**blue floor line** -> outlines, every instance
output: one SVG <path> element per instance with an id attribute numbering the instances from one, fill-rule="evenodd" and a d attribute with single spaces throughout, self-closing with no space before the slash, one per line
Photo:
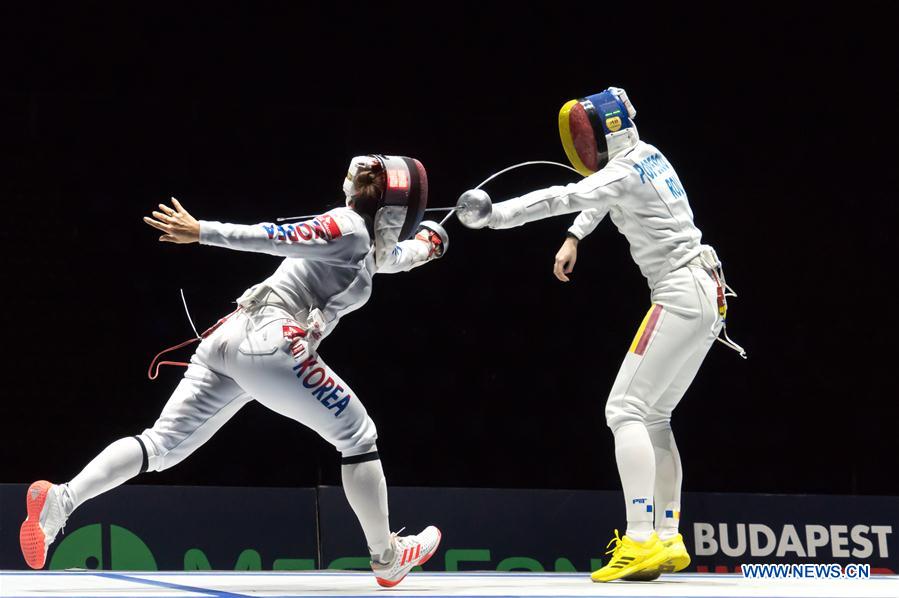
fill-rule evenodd
<path id="1" fill-rule="evenodd" d="M 587 597 L 583 594 L 443 594 L 427 594 L 426 598 L 615 598 L 622 595 L 617 593 L 609 594 L 591 594 Z M 271 594 L 249 596 L 251 598 L 319 598 L 324 595 L 330 598 L 371 598 L 358 594 L 330 594 L 323 591 L 311 594 L 287 594 L 269 595 Z M 134 598 L 134 594 L 67 594 L 65 598 Z M 735 598 L 734 595 L 724 596 L 716 596 L 693 594 L 684 594 L 680 596 L 672 596 L 668 598 Z M 756 594 L 753 598 L 787 598 L 783 596 L 770 594 Z M 404 596 L 411 598 L 417 594 L 398 589 L 396 590 L 381 590 L 383 591 L 395 591 Z M 639 596 L 627 595 L 627 598 L 658 598 L 658 594 Z M 34 595 L 28 596 L 10 596 L 4 595 L 3 598 L 34 598 Z M 229 594 L 232 596 L 248 596 L 243 594 Z M 863 596 L 856 596 L 852 598 L 866 598 Z"/>
<path id="2" fill-rule="evenodd" d="M 616 593 L 608 594 L 592 594 L 588 596 L 583 594 L 442 594 L 427 594 L 425 598 L 616 598 L 622 594 Z M 371 598 L 361 594 L 331 594 L 324 591 L 311 594 L 277 594 L 253 595 L 249 598 L 319 598 L 324 595 L 330 598 Z M 99 595 L 87 594 L 67 594 L 65 598 L 134 598 L 134 594 L 103 594 Z M 704 594 L 683 594 L 679 596 L 672 596 L 668 598 L 736 598 L 733 594 L 725 596 L 715 596 Z M 752 598 L 788 598 L 787 596 L 776 594 L 754 594 Z M 398 589 L 382 591 L 395 591 L 400 595 L 410 598 L 417 595 L 413 592 Z M 657 593 L 638 596 L 628 594 L 626 598 L 659 598 Z M 34 598 L 34 595 L 28 596 L 8 596 L 4 595 L 3 598 Z M 863 594 L 852 598 L 866 598 Z M 244 593 L 231 595 L 245 597 Z"/>
<path id="3" fill-rule="evenodd" d="M 299 578 L 304 577 L 308 578 L 342 576 L 371 576 L 365 572 L 295 572 L 291 573 L 253 572 L 135 572 L 127 574 L 110 572 L 82 571 L 23 571 L 19 572 L 0 572 L 3 575 L 74 576 L 85 575 L 196 594 L 200 598 L 251 598 L 256 594 L 245 594 L 163 581 L 149 578 L 176 574 L 180 576 L 211 576 L 240 577 L 255 576 Z M 436 572 L 422 572 L 411 575 L 420 579 L 438 580 L 442 577 L 494 578 L 498 577 L 531 578 L 562 578 L 567 579 L 583 577 L 581 573 L 541 573 L 461 572 L 442 573 Z M 577 595 L 555 594 L 520 595 L 516 594 L 492 595 L 478 594 L 420 594 L 420 589 L 416 588 L 407 593 L 403 587 L 397 587 L 396 591 L 405 598 L 506 598 L 583 598 Z M 699 578 L 708 580 L 721 578 L 742 579 L 741 575 L 713 574 L 692 574 L 667 575 L 661 580 L 661 584 Z M 121 589 L 99 594 L 67 594 L 67 598 L 134 598 L 134 594 L 118 593 Z M 302 593 L 290 593 L 266 596 L 265 598 L 309 598 L 321 596 L 321 590 Z M 595 586 L 597 598 L 617 595 L 612 586 Z M 696 588 L 684 587 L 685 593 L 663 598 L 700 598 L 690 591 Z M 328 598 L 359 598 L 361 593 L 341 594 L 328 594 Z M 872 578 L 895 582 L 899 576 L 880 576 Z M 724 596 L 702 596 L 701 598 L 733 598 L 733 594 Z M 759 598 L 787 598 L 782 596 L 763 594 Z M 373 586 L 368 592 L 375 593 L 386 592 Z M 4 598 L 29 598 L 25 596 L 4 595 Z M 646 590 L 651 591 L 651 585 L 647 584 Z M 653 598 L 651 594 L 643 598 Z"/>
<path id="4" fill-rule="evenodd" d="M 154 580 L 114 573 L 94 573 L 91 575 L 104 578 L 130 582 L 139 584 L 178 590 L 206 595 L 215 598 L 250 598 L 248 595 L 204 588 Z"/>

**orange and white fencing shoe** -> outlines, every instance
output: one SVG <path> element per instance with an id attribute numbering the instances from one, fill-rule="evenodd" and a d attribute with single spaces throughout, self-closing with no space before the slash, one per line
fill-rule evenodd
<path id="1" fill-rule="evenodd" d="M 424 564 L 433 556 L 437 549 L 441 540 L 441 531 L 433 526 L 428 526 L 417 535 L 399 536 L 395 533 L 391 534 L 390 546 L 393 550 L 393 557 L 389 563 L 383 563 L 372 562 L 372 568 L 378 584 L 383 587 L 393 587 L 400 583 L 413 567 Z"/>
<path id="2" fill-rule="evenodd" d="M 60 531 L 64 528 L 67 518 L 63 504 L 63 489 L 59 486 L 46 481 L 36 481 L 28 489 L 26 495 L 26 503 L 27 517 L 20 529 L 20 546 L 26 562 L 31 569 L 40 569 L 44 567 L 48 549 Z"/>

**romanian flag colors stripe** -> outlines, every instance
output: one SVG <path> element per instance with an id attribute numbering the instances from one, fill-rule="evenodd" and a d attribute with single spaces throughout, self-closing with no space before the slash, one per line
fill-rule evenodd
<path id="1" fill-rule="evenodd" d="M 647 313 L 638 330 L 634 338 L 629 351 L 641 356 L 643 355 L 656 329 L 662 310 L 662 306 L 654 304 Z"/>

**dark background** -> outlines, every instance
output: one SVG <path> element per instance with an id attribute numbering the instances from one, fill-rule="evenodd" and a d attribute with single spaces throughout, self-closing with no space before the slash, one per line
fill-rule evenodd
<path id="1" fill-rule="evenodd" d="M 428 167 L 432 205 L 451 205 L 459 194 L 501 168 L 526 159 L 565 160 L 555 126 L 562 102 L 614 85 L 625 87 L 637 109 L 641 137 L 661 148 L 678 170 L 706 241 L 717 247 L 740 298 L 731 303 L 729 332 L 751 353 L 748 362 L 716 344 L 673 421 L 685 467 L 684 490 L 899 494 L 892 462 L 899 450 L 896 432 L 892 227 L 896 217 L 896 160 L 887 131 L 895 107 L 886 13 L 878 6 L 853 5 L 851 12 L 716 9 L 575 3 L 503 9 L 482 3 L 424 4 L 406 9 L 373 3 L 334 11 L 294 3 L 142 4 L 20 3 L 0 8 L 0 170 L 3 358 L 0 362 L 0 482 L 66 481 L 110 441 L 151 425 L 181 373 L 173 368 L 151 383 L 145 369 L 154 352 L 191 336 L 177 290 L 183 286 L 199 328 L 231 310 L 234 297 L 275 270 L 277 258 L 204 247 L 163 245 L 139 218 L 174 194 L 196 217 L 246 223 L 323 210 L 343 202 L 340 187 L 350 156 L 371 151 L 416 156 Z M 450 223 L 451 247 L 446 258 L 411 273 L 377 278 L 371 302 L 345 319 L 322 347 L 322 353 L 365 403 L 379 427 L 379 445 L 391 485 L 618 489 L 611 435 L 603 422 L 604 397 L 649 302 L 648 288 L 628 254 L 626 240 L 606 221 L 582 246 L 573 282 L 563 286 L 551 276 L 551 260 L 573 215 L 506 231 L 471 231 Z M 171 471 L 140 477 L 142 483 L 295 486 L 339 481 L 338 455 L 311 432 L 252 403 L 194 456 Z M 488 187 L 496 200 L 573 178 L 561 170 L 539 166 L 506 176 Z"/>

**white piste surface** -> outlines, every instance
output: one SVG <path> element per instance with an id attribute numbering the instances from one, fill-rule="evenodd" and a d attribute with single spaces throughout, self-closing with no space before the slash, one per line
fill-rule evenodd
<path id="1" fill-rule="evenodd" d="M 185 597 L 216 598 L 328 596 L 504 596 L 592 596 L 689 597 L 838 598 L 899 598 L 899 576 L 876 576 L 867 580 L 757 580 L 735 575 L 707 574 L 676 574 L 662 576 L 658 581 L 641 583 L 617 582 L 602 584 L 592 583 L 587 574 L 531 573 L 413 573 L 394 589 L 379 588 L 371 574 L 350 572 L 78 572 L 36 572 L 0 571 L 0 595 L 4 598 L 44 598 Z"/>

